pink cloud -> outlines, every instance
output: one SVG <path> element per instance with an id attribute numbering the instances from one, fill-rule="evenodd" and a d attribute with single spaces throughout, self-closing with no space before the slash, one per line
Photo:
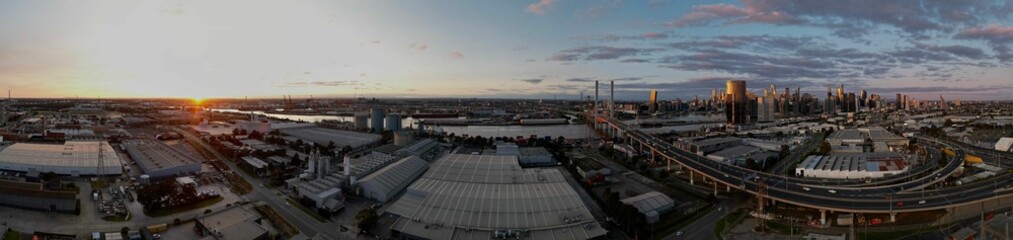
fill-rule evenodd
<path id="1" fill-rule="evenodd" d="M 972 39 L 985 39 L 991 42 L 1002 42 L 1013 41 L 1013 27 L 1006 27 L 995 25 L 994 24 L 987 27 L 974 27 L 966 29 L 957 34 L 957 38 Z"/>
<path id="2" fill-rule="evenodd" d="M 641 37 L 645 39 L 662 39 L 668 37 L 668 35 L 664 33 L 654 32 L 646 32 L 642 34 L 641 33 Z"/>
<path id="3" fill-rule="evenodd" d="M 539 15 L 544 15 L 549 8 L 554 4 L 555 0 L 539 0 L 538 2 L 534 3 L 531 4 L 526 7 L 526 12 L 527 12 Z"/>
<path id="4" fill-rule="evenodd" d="M 458 51 L 452 51 L 454 52 L 450 52 L 449 55 L 452 59 L 460 59 L 464 57 L 462 53 Z"/>
<path id="5" fill-rule="evenodd" d="M 729 4 L 714 4 L 712 5 L 704 5 L 694 6 L 691 12 L 673 21 L 667 23 L 664 25 L 671 27 L 683 27 L 705 23 L 711 20 L 746 16 L 750 14 L 750 11 L 746 9 L 737 7 Z"/>

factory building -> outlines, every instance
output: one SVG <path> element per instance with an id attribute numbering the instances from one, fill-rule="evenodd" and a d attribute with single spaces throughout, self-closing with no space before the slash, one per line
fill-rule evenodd
<path id="1" fill-rule="evenodd" d="M 424 173 L 428 168 L 429 163 L 419 157 L 411 156 L 401 159 L 363 177 L 355 183 L 359 189 L 360 195 L 364 197 L 385 203 L 392 199 L 395 195 L 402 191 L 412 182 Z"/>
<path id="2" fill-rule="evenodd" d="M 231 207 L 206 214 L 200 215 L 195 218 L 194 230 L 205 240 L 224 240 L 228 239 L 249 240 L 266 240 L 270 237 L 269 231 L 261 224 L 266 224 L 258 214 L 246 206 L 237 204 Z"/>
<path id="3" fill-rule="evenodd" d="M 825 140 L 831 145 L 831 151 L 835 153 L 850 153 L 873 152 L 883 152 L 892 151 L 898 148 L 908 146 L 909 140 L 878 127 L 870 128 L 844 129 L 836 131 Z"/>
<path id="4" fill-rule="evenodd" d="M 26 172 L 35 171 L 43 173 L 52 172 L 61 175 L 81 176 L 86 175 L 90 176 L 99 175 L 119 175 L 123 173 L 122 163 L 113 149 L 106 141 L 67 141 L 61 144 L 16 143 L 0 150 L 0 169 L 8 171 Z"/>
<path id="5" fill-rule="evenodd" d="M 77 193 L 74 191 L 60 191 L 44 189 L 42 183 L 23 182 L 4 180 L 0 180 L 0 205 L 10 206 L 29 209 L 47 211 L 53 211 L 69 213 L 73 213 L 77 208 Z"/>
<path id="6" fill-rule="evenodd" d="M 438 153 L 439 147 L 439 142 L 432 139 L 426 138 L 427 139 L 422 139 L 395 152 L 396 155 L 402 157 L 413 156 L 417 156 L 423 159 L 428 161 L 432 160 L 434 156 Z"/>
<path id="7" fill-rule="evenodd" d="M 1011 148 L 1012 145 L 1013 147 L 1013 138 L 1009 137 L 1002 137 L 996 142 L 995 146 L 995 150 L 998 151 L 1005 152 L 1009 152 Z"/>
<path id="8" fill-rule="evenodd" d="M 694 142 L 689 144 L 691 151 L 700 154 L 709 154 L 718 151 L 736 146 L 739 146 L 745 144 L 741 138 L 729 137 L 720 137 L 718 138 L 714 138 L 706 139 Z"/>
<path id="9" fill-rule="evenodd" d="M 406 191 L 386 212 L 397 217 L 390 227 L 392 238 L 405 239 L 591 239 L 604 237 L 607 232 L 595 219 L 577 193 L 568 183 L 558 169 L 521 169 L 515 156 L 457 154 L 450 154 L 434 162 L 423 176 L 410 185 Z"/>
<path id="10" fill-rule="evenodd" d="M 125 142 L 121 145 L 126 151 L 132 160 L 136 162 L 144 174 L 148 175 L 152 179 L 160 179 L 199 174 L 201 171 L 201 162 L 160 142 L 154 141 L 135 141 L 133 142 Z"/>
<path id="11" fill-rule="evenodd" d="M 660 215 L 669 212 L 675 208 L 675 201 L 671 198 L 664 194 L 656 191 L 653 191 L 619 200 L 623 203 L 637 208 L 640 213 L 644 214 L 648 223 L 655 223 L 660 219 Z"/>
<path id="12" fill-rule="evenodd" d="M 906 159 L 900 153 L 892 152 L 884 152 L 880 153 L 835 154 L 827 156 L 809 156 L 801 163 L 796 167 L 795 172 L 797 176 L 816 178 L 847 179 L 862 179 L 879 178 L 899 174 L 908 171 L 909 165 Z"/>

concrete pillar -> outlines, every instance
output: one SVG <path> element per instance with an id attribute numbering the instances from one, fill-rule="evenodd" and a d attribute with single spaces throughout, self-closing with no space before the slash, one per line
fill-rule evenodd
<path id="1" fill-rule="evenodd" d="M 821 225 L 826 225 L 826 210 L 820 209 L 820 213 L 821 215 L 820 219 Z"/>
<path id="2" fill-rule="evenodd" d="M 689 171 L 690 179 L 690 184 L 693 185 L 694 183 L 694 175 L 692 170 Z"/>
<path id="3" fill-rule="evenodd" d="M 666 170 L 670 172 L 671 170 L 671 164 L 672 160 L 668 158 L 665 158 L 666 163 L 667 165 Z"/>
<path id="4" fill-rule="evenodd" d="M 726 192 L 730 192 L 730 185 L 727 185 L 726 183 Z"/>
<path id="5" fill-rule="evenodd" d="M 892 223 L 896 221 L 895 216 L 896 218 L 896 213 L 892 213 L 891 211 L 890 216 L 890 222 Z"/>
<path id="6" fill-rule="evenodd" d="M 713 191 L 714 195 L 717 195 L 718 194 L 717 183 L 718 185 L 716 178 L 714 178 L 713 180 L 712 178 L 713 186 L 714 190 Z"/>

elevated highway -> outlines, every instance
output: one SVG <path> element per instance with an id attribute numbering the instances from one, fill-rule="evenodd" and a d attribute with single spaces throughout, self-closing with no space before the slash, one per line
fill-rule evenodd
<path id="1" fill-rule="evenodd" d="M 888 213 L 893 217 L 896 213 L 925 211 L 952 208 L 1007 197 L 1013 194 L 1013 175 L 1005 174 L 989 180 L 960 186 L 934 190 L 922 190 L 927 186 L 940 182 L 952 174 L 962 165 L 964 152 L 959 148 L 943 168 L 937 170 L 928 175 L 912 180 L 884 186 L 843 187 L 831 182 L 771 174 L 730 165 L 711 160 L 671 145 L 658 138 L 633 128 L 613 119 L 609 119 L 598 124 L 606 134 L 623 139 L 629 144 L 650 152 L 652 158 L 680 165 L 692 175 L 699 174 L 710 180 L 716 194 L 722 185 L 725 191 L 735 189 L 747 192 L 755 195 L 763 189 L 763 198 L 816 209 L 822 211 L 857 213 Z"/>

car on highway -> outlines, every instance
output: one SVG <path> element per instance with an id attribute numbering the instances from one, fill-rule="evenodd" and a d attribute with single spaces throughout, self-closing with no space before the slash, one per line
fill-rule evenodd
<path id="1" fill-rule="evenodd" d="M 832 194 L 838 193 L 837 192 L 837 191 L 833 189 L 829 189 L 828 192 Z"/>
<path id="2" fill-rule="evenodd" d="M 803 187 L 803 190 L 808 191 L 812 190 L 808 187 Z"/>
<path id="3" fill-rule="evenodd" d="M 926 202 L 926 200 L 922 200 L 917 203 L 919 204 L 925 204 Z"/>

